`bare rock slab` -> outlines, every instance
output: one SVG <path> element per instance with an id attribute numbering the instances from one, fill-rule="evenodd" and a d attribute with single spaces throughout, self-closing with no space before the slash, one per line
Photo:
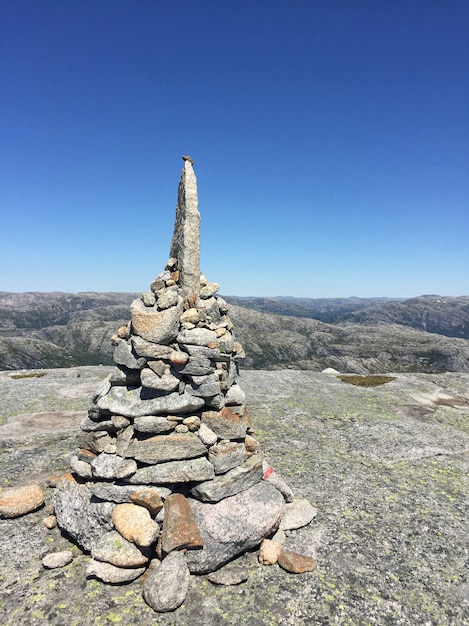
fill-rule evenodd
<path id="1" fill-rule="evenodd" d="M 189 548 L 199 548 L 203 547 L 203 539 L 193 516 L 192 510 L 188 501 L 183 494 L 176 493 L 169 496 L 165 503 L 165 510 L 162 537 L 162 546 L 163 552 L 168 553 L 176 549 Z"/>
<path id="2" fill-rule="evenodd" d="M 167 612 L 172 611 L 179 607 L 184 601 L 187 594 L 190 573 L 187 564 L 185 556 L 182 552 L 174 551 L 167 555 L 160 565 L 151 571 L 143 585 L 143 598 L 149 605 L 153 609 L 158 612 Z"/>
<path id="3" fill-rule="evenodd" d="M 4 488 L 0 490 L 0 517 L 9 518 L 15 518 L 33 511 L 43 505 L 44 501 L 44 492 L 42 488 L 38 483 L 16 487 Z"/>
<path id="4" fill-rule="evenodd" d="M 214 504 L 189 499 L 196 523 L 201 531 L 204 542 L 204 549 L 187 551 L 186 557 L 190 571 L 199 574 L 212 572 L 242 553 L 260 544 L 262 539 L 275 531 L 283 514 L 285 505 L 283 497 L 275 488 L 262 481 L 249 489 Z"/>

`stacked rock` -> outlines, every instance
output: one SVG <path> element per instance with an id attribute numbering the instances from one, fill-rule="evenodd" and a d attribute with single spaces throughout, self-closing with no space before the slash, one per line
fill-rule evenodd
<path id="1" fill-rule="evenodd" d="M 78 437 L 80 449 L 71 461 L 72 477 L 59 483 L 53 499 L 58 525 L 93 557 L 87 573 L 107 582 L 118 583 L 133 580 L 150 568 L 144 587 L 144 597 L 157 611 L 171 610 L 183 602 L 187 589 L 189 573 L 211 573 L 241 553 L 256 546 L 276 531 L 285 513 L 285 502 L 293 500 L 290 488 L 267 467 L 254 434 L 243 391 L 237 381 L 239 360 L 245 356 L 241 345 L 235 340 L 226 302 L 217 295 L 218 284 L 208 282 L 199 270 L 200 242 L 196 182 L 191 160 L 186 157 L 179 187 L 175 229 L 168 264 L 151 285 L 151 289 L 131 304 L 131 322 L 120 328 L 113 339 L 116 370 L 98 387 Z M 172 574 L 176 590 L 168 604 L 168 592 L 160 593 L 158 585 L 168 585 Z"/>

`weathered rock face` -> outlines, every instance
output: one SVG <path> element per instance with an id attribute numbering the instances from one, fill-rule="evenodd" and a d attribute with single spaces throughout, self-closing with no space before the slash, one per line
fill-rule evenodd
<path id="1" fill-rule="evenodd" d="M 186 158 L 179 186 L 175 226 L 168 264 L 146 292 L 131 305 L 132 320 L 114 335 L 116 372 L 103 381 L 93 396 L 88 415 L 81 423 L 80 450 L 72 459 L 71 466 L 76 481 L 62 481 L 55 492 L 54 502 L 58 525 L 93 557 L 87 573 L 111 584 L 135 579 L 147 565 L 152 569 L 144 585 L 144 598 L 157 611 L 173 610 L 184 601 L 189 573 L 208 573 L 256 545 L 279 529 L 287 501 L 292 499 L 291 491 L 279 478 L 276 483 L 269 472 L 265 475 L 260 445 L 254 438 L 244 393 L 237 381 L 239 360 L 245 353 L 235 340 L 226 302 L 216 295 L 219 286 L 199 274 L 200 242 L 196 181 L 191 161 Z M 162 562 L 156 570 L 150 558 L 156 553 Z"/>

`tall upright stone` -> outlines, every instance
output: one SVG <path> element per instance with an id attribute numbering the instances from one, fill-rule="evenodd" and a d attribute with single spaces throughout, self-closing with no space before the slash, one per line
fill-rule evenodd
<path id="1" fill-rule="evenodd" d="M 184 301 L 190 301 L 195 302 L 198 297 L 200 289 L 200 214 L 198 210 L 198 199 L 196 178 L 190 157 L 184 157 L 184 166 L 179 182 L 175 226 L 170 251 L 170 257 L 177 259 L 179 272 L 179 284 Z"/>

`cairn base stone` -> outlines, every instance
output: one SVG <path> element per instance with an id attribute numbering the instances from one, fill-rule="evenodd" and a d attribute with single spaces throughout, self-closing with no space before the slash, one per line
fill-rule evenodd
<path id="1" fill-rule="evenodd" d="M 215 504 L 209 503 L 203 503 L 194 499 L 189 499 L 196 522 L 201 531 L 205 546 L 200 550 L 188 551 L 187 556 L 188 567 L 192 573 L 205 574 L 215 570 L 242 553 L 260 544 L 263 538 L 275 532 L 283 515 L 285 503 L 282 495 L 274 488 L 263 481 L 249 489 Z"/>

